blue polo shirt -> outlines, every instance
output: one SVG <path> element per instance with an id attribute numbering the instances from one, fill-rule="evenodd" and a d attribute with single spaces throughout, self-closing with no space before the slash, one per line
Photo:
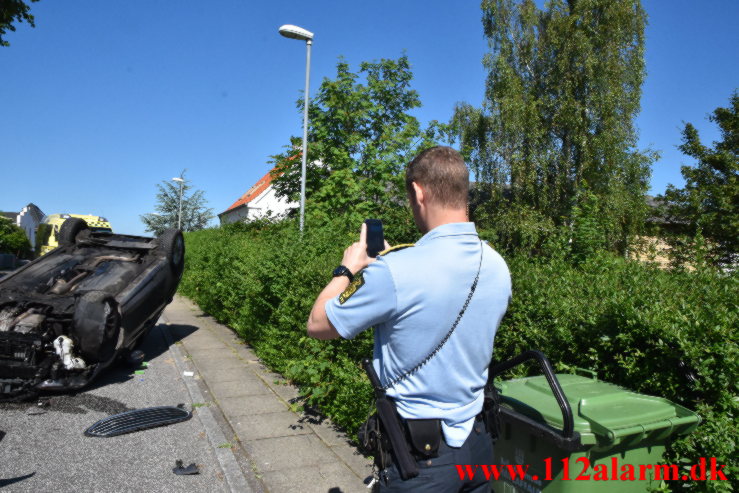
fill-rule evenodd
<path id="1" fill-rule="evenodd" d="M 466 300 L 478 269 L 482 246 L 482 260 L 478 285 L 468 307 L 456 329 L 441 350 L 416 373 L 388 389 L 387 394 L 394 398 L 400 415 L 408 419 L 440 418 L 446 441 L 451 447 L 460 447 L 471 431 L 475 416 L 481 411 L 484 397 L 483 393 L 496 330 L 507 308 L 511 293 L 511 279 L 506 263 L 498 253 L 479 239 L 473 223 L 448 223 L 440 226 L 427 233 L 414 246 L 382 255 L 359 274 L 347 290 L 336 298 L 327 301 L 325 308 L 329 320 L 343 338 L 350 339 L 370 327 L 375 327 L 374 366 L 383 385 L 412 368 L 433 351 L 451 328 Z"/>

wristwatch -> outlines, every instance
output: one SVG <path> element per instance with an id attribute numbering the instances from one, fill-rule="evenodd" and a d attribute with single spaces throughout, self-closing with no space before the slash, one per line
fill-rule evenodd
<path id="1" fill-rule="evenodd" d="M 351 281 L 349 282 L 353 282 L 354 278 L 354 276 L 348 268 L 343 265 L 339 265 L 341 266 L 336 267 L 333 272 L 333 277 L 336 277 L 344 275 L 345 276 Z"/>

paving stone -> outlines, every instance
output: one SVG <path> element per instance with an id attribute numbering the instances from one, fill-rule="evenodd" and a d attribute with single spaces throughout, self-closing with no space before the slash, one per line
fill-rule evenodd
<path id="1" fill-rule="evenodd" d="M 219 369 L 205 369 L 199 370 L 202 375 L 204 380 L 210 385 L 211 382 L 235 382 L 246 381 L 248 386 L 252 383 L 258 383 L 263 386 L 265 386 L 261 379 L 248 369 L 244 367 L 245 368 Z"/>
<path id="2" fill-rule="evenodd" d="M 331 449 L 353 472 L 356 475 L 364 480 L 366 478 L 372 475 L 372 459 L 367 458 L 358 452 L 356 448 L 345 443 L 338 445 L 332 446 Z"/>
<path id="3" fill-rule="evenodd" d="M 261 362 L 252 349 L 244 345 L 239 344 L 232 347 L 241 358 L 246 361 L 250 363 L 261 363 Z"/>
<path id="4" fill-rule="evenodd" d="M 327 445 L 332 446 L 341 444 L 345 444 L 349 441 L 343 432 L 336 430 L 334 426 L 327 419 L 322 423 L 310 423 L 309 426 Z"/>
<path id="5" fill-rule="evenodd" d="M 205 350 L 213 350 L 225 348 L 226 346 L 221 342 L 209 335 L 199 335 L 197 336 L 191 335 L 183 339 L 184 346 L 188 351 Z"/>
<path id="6" fill-rule="evenodd" d="M 258 365 L 254 365 L 250 367 L 254 372 L 265 380 L 271 383 L 276 381 L 279 382 L 286 382 L 285 378 L 281 375 L 277 373 L 272 372 L 268 369 L 262 364 Z"/>
<path id="7" fill-rule="evenodd" d="M 244 443 L 244 438 L 240 437 L 247 451 L 255 462 L 258 469 L 262 472 L 266 472 L 310 466 L 323 465 L 337 462 L 337 457 L 327 447 L 323 446 L 318 438 L 314 435 L 304 435 L 270 438 L 259 440 L 251 440 Z M 302 491 L 298 488 L 291 491 Z"/>
<path id="8" fill-rule="evenodd" d="M 238 418 L 243 416 L 282 412 L 287 410 L 287 406 L 277 399 L 271 394 L 269 395 L 261 395 L 243 396 L 223 398 L 218 398 L 218 404 L 227 416 Z"/>
<path id="9" fill-rule="evenodd" d="M 200 324 L 206 327 L 211 330 L 220 337 L 228 336 L 229 335 L 234 334 L 234 330 L 220 323 L 212 317 L 206 315 L 202 315 L 198 317 Z"/>
<path id="10" fill-rule="evenodd" d="M 234 369 L 245 368 L 246 364 L 231 352 L 229 348 L 224 347 L 220 350 L 212 350 L 190 353 L 190 356 L 201 372 L 222 370 L 227 369 Z"/>
<path id="11" fill-rule="evenodd" d="M 236 397 L 260 395 L 274 395 L 272 391 L 265 385 L 262 382 L 258 377 L 253 376 L 248 378 L 243 378 L 237 381 L 222 381 L 216 382 L 206 381 L 211 393 L 218 399 L 223 399 L 231 397 Z"/>
<path id="12" fill-rule="evenodd" d="M 292 385 L 288 384 L 271 384 L 270 387 L 273 391 L 285 401 L 289 403 L 293 403 L 298 401 L 299 396 L 299 392 L 298 388 Z"/>
<path id="13" fill-rule="evenodd" d="M 263 475 L 263 481 L 270 491 L 281 492 L 299 491 L 303 493 L 365 493 L 369 491 L 359 478 L 352 477 L 352 473 L 343 464 L 337 463 L 322 464 L 324 465 L 285 469 L 277 471 L 268 472 Z"/>
<path id="14" fill-rule="evenodd" d="M 281 437 L 296 435 L 312 434 L 312 430 L 305 424 L 299 423 L 299 418 L 295 413 L 288 411 L 282 412 L 248 416 L 241 416 L 230 420 L 233 427 L 242 441 L 255 440 L 264 438 Z"/>
<path id="15" fill-rule="evenodd" d="M 167 324 L 167 329 L 171 336 L 174 341 L 179 341 L 184 339 L 188 337 L 192 337 L 203 329 L 188 324 L 174 323 L 170 320 Z M 170 313 L 169 311 L 166 313 Z"/>

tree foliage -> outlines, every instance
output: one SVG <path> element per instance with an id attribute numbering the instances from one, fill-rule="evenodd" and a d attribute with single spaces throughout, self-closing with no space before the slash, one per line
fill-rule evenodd
<path id="1" fill-rule="evenodd" d="M 8 30 L 13 32 L 17 29 L 13 26 L 13 22 L 28 22 L 30 26 L 35 27 L 35 21 L 34 16 L 30 14 L 30 6 L 22 0 L 0 0 L 0 46 L 9 46 L 10 44 L 4 38 Z M 30 0 L 30 2 L 36 2 L 39 0 Z"/>
<path id="2" fill-rule="evenodd" d="M 641 87 L 644 77 L 644 31 L 646 16 L 638 0 L 551 0 L 540 10 L 533 0 L 482 0 L 482 23 L 491 50 L 482 61 L 488 72 L 484 101 L 481 108 L 459 103 L 452 121 L 462 141 L 462 148 L 485 195 L 491 197 L 475 217 L 492 227 L 513 209 L 541 225 L 541 241 L 552 227 L 573 227 L 573 221 L 586 210 L 597 216 L 605 216 L 598 241 L 602 247 L 623 252 L 643 221 L 646 210 L 644 199 L 650 175 L 650 165 L 656 156 L 650 151 L 636 151 L 637 133 L 633 121 L 640 108 Z"/>
<path id="3" fill-rule="evenodd" d="M 410 87 L 412 75 L 408 58 L 403 56 L 396 60 L 388 59 L 361 63 L 359 72 L 351 72 L 348 64 L 340 59 L 337 65 L 337 73 L 334 79 L 324 79 L 309 106 L 308 148 L 306 182 L 306 215 L 318 223 L 323 223 L 339 214 L 346 218 L 347 222 L 356 225 L 365 217 L 386 217 L 395 213 L 405 202 L 403 181 L 405 165 L 419 149 L 430 145 L 446 135 L 447 126 L 434 121 L 424 130 L 410 111 L 422 105 L 418 93 Z M 300 194 L 301 140 L 294 137 L 286 152 L 272 157 L 276 168 L 273 184 L 278 195 L 297 202 Z M 303 99 L 298 102 L 298 108 L 303 111 Z"/>
<path id="4" fill-rule="evenodd" d="M 166 229 L 178 227 L 178 219 L 180 212 L 180 194 L 181 192 L 181 231 L 193 231 L 200 230 L 206 227 L 209 221 L 215 217 L 212 209 L 206 207 L 206 199 L 202 190 L 189 191 L 193 188 L 185 177 L 185 169 L 178 177 L 183 180 L 180 193 L 180 184 L 176 182 L 163 180 L 161 184 L 157 184 L 157 203 L 155 207 L 156 213 L 150 213 L 139 216 L 146 227 L 146 231 L 151 232 L 157 236 L 161 235 Z"/>
<path id="5" fill-rule="evenodd" d="M 665 202 L 666 217 L 669 222 L 679 226 L 677 234 L 668 238 L 673 247 L 674 258 L 679 261 L 685 260 L 694 261 L 695 246 L 704 251 L 705 260 L 715 265 L 729 265 L 736 262 L 739 249 L 739 181 L 737 177 L 739 170 L 739 95 L 735 91 L 730 99 L 729 106 L 716 108 L 709 117 L 710 121 L 717 124 L 721 133 L 721 140 L 708 147 L 701 142 L 697 129 L 690 123 L 685 124 L 682 134 L 683 138 L 680 150 L 697 161 L 696 166 L 682 166 L 681 171 L 686 183 L 682 189 L 670 184 L 661 199 Z"/>
<path id="6" fill-rule="evenodd" d="M 10 220 L 8 218 L 0 216 L 0 253 L 10 253 L 20 257 L 30 257 L 31 253 L 31 245 L 24 231 Z"/>

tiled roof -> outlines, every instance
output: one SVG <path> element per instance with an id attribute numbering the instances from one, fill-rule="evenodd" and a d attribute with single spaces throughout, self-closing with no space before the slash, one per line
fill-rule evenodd
<path id="1" fill-rule="evenodd" d="M 230 211 L 247 204 L 256 198 L 269 187 L 272 181 L 272 173 L 278 168 L 275 166 L 259 180 L 244 194 L 225 211 L 220 214 L 224 214 Z M 291 160 L 303 155 L 299 152 L 298 154 L 287 158 L 287 160 Z"/>
<path id="2" fill-rule="evenodd" d="M 224 212 L 227 212 L 247 204 L 256 198 L 270 186 L 272 179 L 271 173 L 276 168 L 273 168 L 259 180 L 244 194 Z"/>

